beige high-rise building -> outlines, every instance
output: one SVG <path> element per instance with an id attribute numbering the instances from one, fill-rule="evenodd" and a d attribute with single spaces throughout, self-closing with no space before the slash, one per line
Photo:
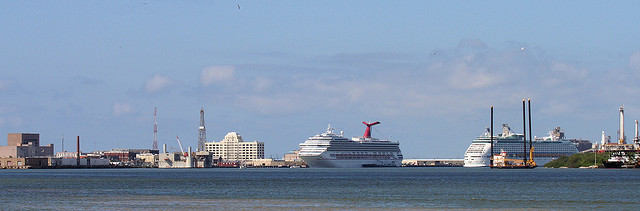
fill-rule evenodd
<path id="1" fill-rule="evenodd" d="M 211 152 L 214 159 L 221 158 L 227 161 L 238 161 L 256 159 L 264 159 L 264 142 L 252 141 L 254 142 L 245 142 L 242 138 L 242 136 L 235 132 L 231 132 L 226 135 L 222 141 L 218 142 L 211 142 L 205 143 L 205 151 Z"/>

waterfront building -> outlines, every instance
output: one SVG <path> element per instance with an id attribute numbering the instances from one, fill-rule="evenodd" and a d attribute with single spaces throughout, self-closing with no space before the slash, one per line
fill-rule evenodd
<path id="1" fill-rule="evenodd" d="M 9 133 L 7 137 L 7 146 L 0 146 L 0 158 L 17 158 L 40 157 L 52 157 L 54 153 L 54 147 L 52 143 L 46 146 L 40 146 L 39 133 Z"/>
<path id="2" fill-rule="evenodd" d="M 120 150 L 114 150 L 106 152 L 103 153 L 104 157 L 110 160 L 110 162 L 126 162 L 133 161 L 136 155 L 136 153 L 130 151 Z"/>
<path id="3" fill-rule="evenodd" d="M 288 153 L 284 154 L 283 159 L 285 161 L 285 165 L 288 166 L 306 166 L 306 163 L 300 158 L 299 153 L 300 152 L 299 150 L 295 150 Z"/>
<path id="4" fill-rule="evenodd" d="M 110 160 L 111 163 L 117 165 L 123 164 L 130 165 L 137 165 L 135 164 L 141 160 L 136 160 L 137 156 L 141 154 L 146 154 L 151 155 L 151 159 L 145 159 L 150 160 L 154 158 L 154 154 L 156 159 L 159 151 L 151 149 L 113 149 L 109 151 L 102 152 L 102 156 Z M 154 164 L 156 162 L 154 161 L 148 163 Z M 145 162 L 147 161 L 140 161 Z"/>
<path id="5" fill-rule="evenodd" d="M 159 155 L 158 154 L 146 153 L 139 153 L 141 154 L 136 154 L 136 160 L 137 160 L 143 163 L 147 163 L 153 166 L 157 166 Z"/>
<path id="6" fill-rule="evenodd" d="M 49 158 L 42 157 L 36 158 L 17 158 L 13 157 L 15 158 L 0 158 L 0 169 L 5 169 L 9 168 L 13 169 L 32 168 L 44 168 L 49 166 Z"/>
<path id="7" fill-rule="evenodd" d="M 191 168 L 195 167 L 194 157 L 192 153 L 191 147 L 188 147 L 188 151 L 183 154 L 182 152 L 168 152 L 166 148 L 166 143 L 163 146 L 163 152 L 158 154 L 158 168 Z"/>
<path id="8" fill-rule="evenodd" d="M 251 142 L 245 142 L 240 134 L 235 132 L 231 132 L 226 135 L 222 141 L 218 142 L 209 142 L 205 143 L 205 150 L 212 153 L 213 158 L 220 158 L 224 160 L 231 161 L 240 161 L 254 159 L 264 159 L 264 142 L 253 141 Z"/>
<path id="9" fill-rule="evenodd" d="M 284 154 L 283 159 L 284 160 L 288 162 L 292 162 L 301 161 L 303 160 L 299 157 L 299 150 L 295 150 L 288 153 Z"/>
<path id="10" fill-rule="evenodd" d="M 245 163 L 246 166 L 253 167 L 283 167 L 287 166 L 287 164 L 284 160 L 266 159 L 255 159 L 251 160 L 247 160 Z"/>
<path id="11" fill-rule="evenodd" d="M 105 166 L 109 166 L 110 164 L 109 160 L 104 158 L 92 157 L 82 156 L 82 154 L 79 160 L 77 157 L 64 157 L 50 158 L 49 161 L 49 166 L 52 168 L 58 168 L 62 167 L 62 168 L 74 166 L 89 167 Z"/>
<path id="12" fill-rule="evenodd" d="M 200 151 L 193 153 L 195 158 L 195 166 L 193 167 L 200 168 L 209 168 L 213 167 L 214 164 L 217 164 L 218 160 L 214 160 L 211 152 L 203 151 Z"/>
<path id="13" fill-rule="evenodd" d="M 54 157 L 57 158 L 76 158 L 78 153 L 76 152 L 71 152 L 66 151 L 62 152 L 57 152 Z"/>

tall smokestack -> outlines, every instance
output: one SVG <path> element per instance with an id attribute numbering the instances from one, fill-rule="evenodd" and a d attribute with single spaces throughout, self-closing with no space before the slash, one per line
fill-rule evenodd
<path id="1" fill-rule="evenodd" d="M 602 131 L 601 145 L 603 145 L 608 144 L 606 142 L 606 138 L 605 133 L 606 132 Z"/>
<path id="2" fill-rule="evenodd" d="M 80 166 L 80 141 L 79 136 L 77 136 L 77 166 Z"/>
<path id="3" fill-rule="evenodd" d="M 620 130 L 619 144 L 625 144 L 624 124 L 624 110 L 622 105 L 619 110 L 620 114 L 620 127 L 619 132 Z"/>

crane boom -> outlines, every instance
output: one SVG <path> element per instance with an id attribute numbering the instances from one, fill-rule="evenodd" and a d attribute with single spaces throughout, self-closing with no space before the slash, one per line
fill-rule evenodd
<path id="1" fill-rule="evenodd" d="M 185 155 L 184 151 L 179 138 L 180 137 L 176 136 L 178 144 L 179 144 L 182 154 Z"/>

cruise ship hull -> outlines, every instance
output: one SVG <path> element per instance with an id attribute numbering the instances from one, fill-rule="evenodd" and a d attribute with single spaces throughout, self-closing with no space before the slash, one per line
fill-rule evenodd
<path id="1" fill-rule="evenodd" d="M 380 122 L 370 123 L 363 122 L 368 128 L 363 137 L 354 137 L 350 140 L 343 137 L 342 133 L 338 134 L 333 134 L 333 130 L 329 125 L 327 132 L 311 137 L 304 142 L 300 144 L 301 148 L 298 155 L 309 167 L 318 168 L 351 168 L 374 167 L 397 167 L 401 166 L 403 157 L 399 147 L 399 142 L 393 142 L 370 137 L 369 131 L 371 126 L 378 124 Z"/>
<path id="2" fill-rule="evenodd" d="M 356 159 L 358 160 L 350 159 L 339 159 L 323 158 L 323 156 L 318 155 L 314 156 L 299 156 L 309 167 L 316 168 L 349 168 L 376 167 L 401 167 L 402 159 L 377 160 L 371 159 Z"/>
<path id="3" fill-rule="evenodd" d="M 555 159 L 573 154 L 578 153 L 576 145 L 564 138 L 564 132 L 561 131 L 560 127 L 556 127 L 554 130 L 549 132 L 550 136 L 538 138 L 528 143 L 531 146 L 526 146 L 523 141 L 525 140 L 524 134 L 517 134 L 510 131 L 510 127 L 506 124 L 503 124 L 503 133 L 496 136 L 490 134 L 488 128 L 486 133 L 474 140 L 465 153 L 464 158 L 464 167 L 489 167 L 491 154 L 505 153 L 505 158 L 522 160 L 526 156 L 528 157 L 530 152 L 532 152 L 533 159 L 538 166 L 543 166 L 547 163 Z M 491 144 L 493 140 L 493 152 L 491 152 Z"/>

